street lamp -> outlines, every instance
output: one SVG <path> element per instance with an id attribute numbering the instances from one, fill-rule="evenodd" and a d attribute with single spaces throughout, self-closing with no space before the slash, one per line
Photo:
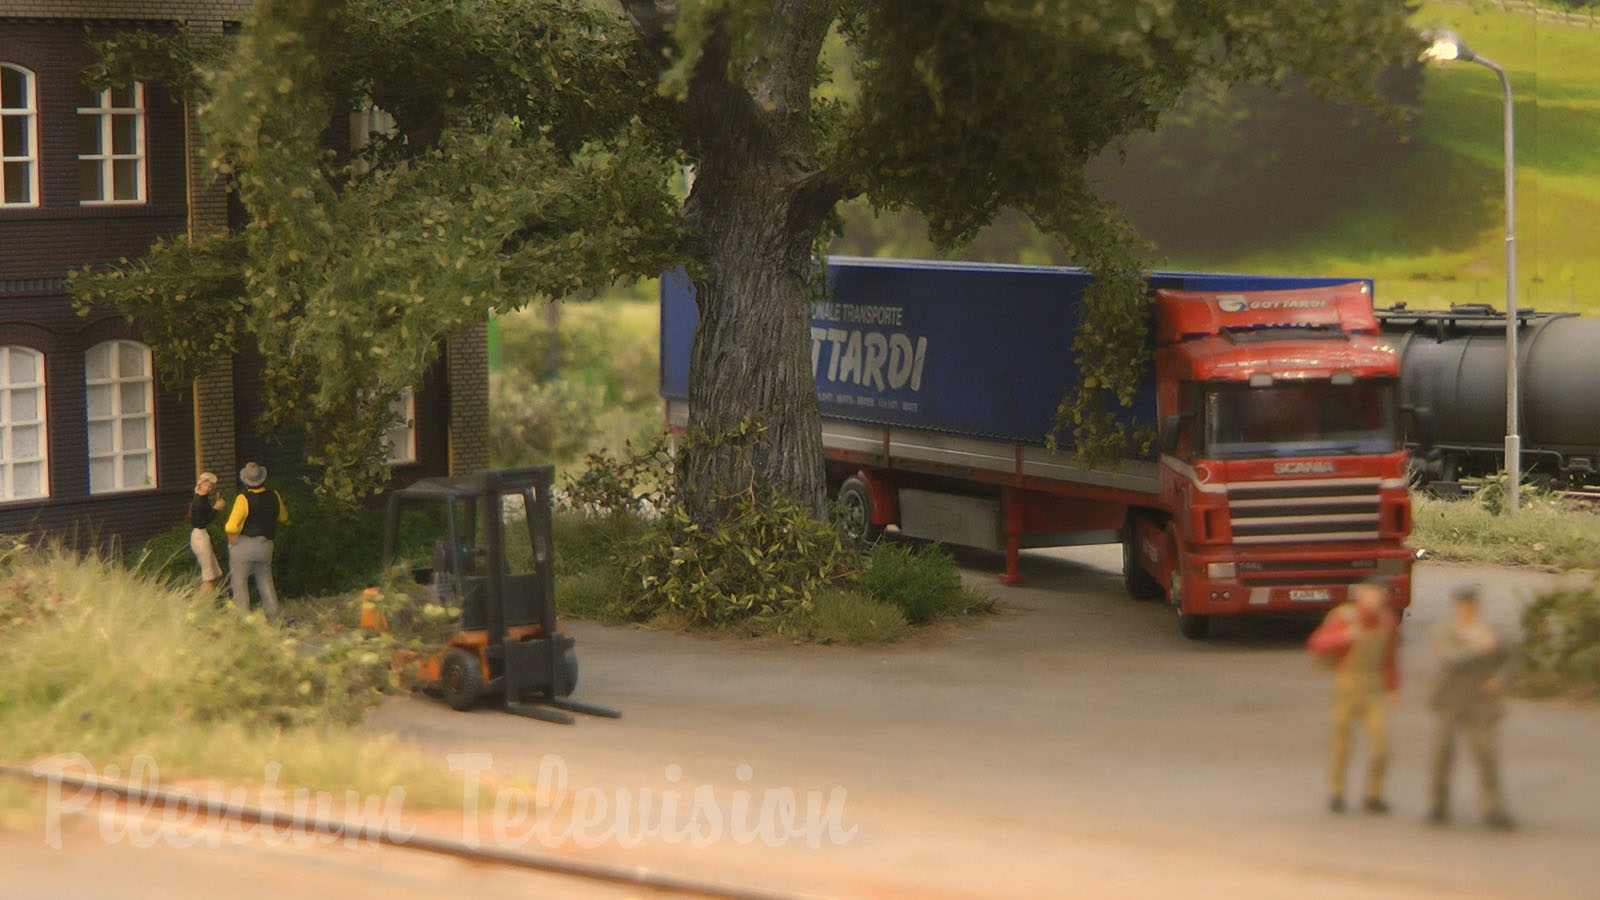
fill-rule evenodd
<path id="1" fill-rule="evenodd" d="M 1507 512 L 1515 512 L 1519 505 L 1521 466 L 1521 441 L 1519 431 L 1518 345 L 1514 200 L 1514 156 L 1513 97 L 1508 77 L 1504 69 L 1492 61 L 1475 53 L 1450 31 L 1423 33 L 1431 44 L 1422 54 L 1422 60 L 1475 62 L 1497 73 L 1502 88 L 1504 111 L 1504 142 L 1506 285 L 1506 337 L 1507 355 L 1506 430 L 1504 441 L 1505 464 L 1507 475 Z"/>

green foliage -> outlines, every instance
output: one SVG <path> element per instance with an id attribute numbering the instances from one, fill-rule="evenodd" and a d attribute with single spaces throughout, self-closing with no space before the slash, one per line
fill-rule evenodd
<path id="1" fill-rule="evenodd" d="M 323 501 L 304 490 L 287 488 L 278 490 L 289 512 L 290 522 L 279 527 L 274 540 L 274 582 L 282 599 L 326 597 L 375 584 L 381 577 L 384 513 L 381 507 L 350 506 Z M 176 584 L 193 584 L 197 578 L 196 564 L 189 550 L 190 526 L 184 523 L 160 534 L 129 555 L 129 564 L 137 571 Z M 401 520 L 397 543 L 397 557 L 424 558 L 431 543 L 432 532 L 424 519 L 407 515 Z M 230 495 L 229 506 L 214 519 L 210 529 L 219 561 L 227 567 L 227 543 L 223 525 L 234 501 Z"/>
<path id="2" fill-rule="evenodd" d="M 787 498 L 755 494 L 740 497 L 724 507 L 724 519 L 714 527 L 702 528 L 679 502 L 662 509 L 651 530 L 632 548 L 622 567 L 633 595 L 629 611 L 643 619 L 664 614 L 694 627 L 723 627 L 746 623 L 775 623 L 794 611 L 808 608 L 823 585 L 845 577 L 855 560 L 840 530 L 813 517 L 809 508 Z"/>
<path id="3" fill-rule="evenodd" d="M 650 301 L 621 302 L 610 298 L 583 304 L 563 304 L 555 317 L 548 310 L 524 309 L 496 319 L 500 345 L 500 365 L 490 376 L 491 456 L 496 465 L 567 464 L 596 449 L 621 446 L 623 440 L 645 438 L 660 429 L 660 401 L 657 393 L 658 355 L 657 303 Z"/>
<path id="4" fill-rule="evenodd" d="M 151 328 L 156 355 L 180 370 L 218 333 L 229 347 L 249 340 L 263 355 L 264 430 L 303 429 L 324 472 L 319 491 L 347 501 L 371 491 L 386 475 L 383 435 L 393 422 L 385 401 L 419 381 L 446 339 L 481 321 L 487 312 L 598 290 L 620 278 L 655 274 L 676 258 L 676 200 L 668 187 L 674 161 L 644 122 L 654 95 L 627 66 L 632 49 L 617 18 L 584 2 L 458 3 L 320 2 L 262 2 L 226 63 L 208 78 L 214 96 L 202 121 L 215 167 L 231 180 L 251 219 L 241 239 L 162 245 L 152 260 L 131 265 L 125 278 L 82 279 L 75 287 L 80 301 L 110 304 L 138 320 L 158 317 L 152 297 L 184 296 L 194 309 L 194 330 Z M 366 96 L 398 121 L 398 133 L 358 159 L 328 150 L 327 125 Z"/>
<path id="5" fill-rule="evenodd" d="M 1149 2 L 1037 3 L 1016 0 L 985 4 L 862 3 L 849 6 L 840 28 L 858 55 L 853 75 L 861 94 L 832 150 L 834 167 L 878 209 L 914 208 L 926 216 L 933 242 L 941 248 L 970 241 L 1006 207 L 1017 209 L 1066 247 L 1066 256 L 1100 276 L 1082 309 L 1074 349 L 1082 381 L 1063 401 L 1057 422 L 1088 464 L 1113 459 L 1148 445 L 1149 434 L 1129 434 L 1114 410 L 1127 407 L 1147 363 L 1148 315 L 1138 240 L 1113 207 L 1101 200 L 1086 171 L 1090 161 L 1134 132 L 1151 130 L 1190 85 L 1202 80 L 1223 85 L 1254 81 L 1279 86 L 1293 71 L 1318 95 L 1350 98 L 1386 110 L 1378 88 L 1384 69 L 1413 55 L 1421 43 L 1407 24 L 1405 4 L 1388 0 L 1324 5 L 1276 2 Z"/>
<path id="6" fill-rule="evenodd" d="M 954 559 L 936 546 L 920 546 L 881 542 L 872 548 L 857 582 L 873 598 L 899 609 L 911 624 L 921 625 L 945 615 L 962 614 L 988 609 L 989 601 L 963 586 Z"/>
<path id="7" fill-rule="evenodd" d="M 246 260 L 246 246 L 239 236 L 216 234 L 202 236 L 192 246 L 181 240 L 157 239 L 144 256 L 136 260 L 121 259 L 115 268 L 74 272 L 69 287 L 78 299 L 79 313 L 86 316 L 97 301 L 113 304 L 157 351 L 157 371 L 164 385 L 178 390 L 237 351 L 246 325 L 245 283 L 242 268 Z"/>
<path id="8" fill-rule="evenodd" d="M 1385 0 L 1321 4 L 1274 0 L 910 3 L 875 0 L 786 3 L 780 16 L 766 0 L 623 1 L 622 8 L 583 0 L 261 0 L 227 60 L 204 73 L 211 98 L 202 122 L 214 166 L 231 180 L 249 216 L 236 290 L 207 290 L 197 277 L 230 265 L 220 244 L 164 245 L 161 260 L 121 280 L 82 280 L 77 296 L 153 319 L 151 283 L 221 310 L 196 314 L 193 334 L 155 327 L 158 357 L 202 358 L 222 314 L 244 308 L 230 336 L 255 343 L 265 361 L 265 427 L 304 430 L 324 475 L 318 490 L 344 500 L 364 495 L 384 477 L 382 438 L 392 418 L 383 401 L 418 381 L 444 341 L 493 312 L 578 294 L 684 262 L 700 273 L 711 259 L 801 258 L 840 199 L 860 195 L 876 208 L 920 210 L 940 247 L 967 241 L 1006 207 L 1020 211 L 1103 277 L 1103 297 L 1085 306 L 1079 357 L 1088 395 L 1067 403 L 1077 445 L 1091 455 L 1131 436 L 1114 433 L 1106 407 L 1125 400 L 1138 375 L 1140 304 L 1125 287 L 1143 268 L 1128 227 L 1096 194 L 1084 166 L 1128 133 L 1153 126 L 1193 81 L 1281 83 L 1293 71 L 1315 92 L 1375 102 L 1378 73 L 1417 49 L 1403 3 Z M 773 189 L 772 219 L 791 223 L 775 249 L 761 228 L 684 233 L 671 181 L 681 163 L 695 163 L 703 176 L 683 214 L 692 223 L 726 223 L 740 192 L 778 172 L 794 172 L 789 199 Z M 394 117 L 397 131 L 347 154 L 326 130 L 367 98 Z M 819 54 L 831 31 L 855 54 L 847 75 L 855 93 L 827 92 Z M 754 297 L 708 314 L 742 316 Z M 759 398 L 752 408 L 787 409 L 787 398 Z M 776 452 L 760 462 L 775 473 L 789 464 Z"/>
<path id="9" fill-rule="evenodd" d="M 350 789 L 381 796 L 396 784 L 405 786 L 407 807 L 459 804 L 459 784 L 441 776 L 414 752 L 359 731 L 359 718 L 394 684 L 388 667 L 393 640 L 359 633 L 272 627 L 256 616 L 241 617 L 194 590 L 172 588 L 107 561 L 50 549 L 10 553 L 0 563 L 0 685 L 0 759 L 19 763 L 55 753 L 80 752 L 100 767 L 115 761 L 125 769 L 136 753 L 153 756 L 163 778 L 221 778 L 244 784 L 259 783 L 269 763 L 281 766 L 280 788 Z"/>
<path id="10" fill-rule="evenodd" d="M 1559 589 L 1540 594 L 1524 609 L 1521 620 L 1523 637 L 1518 656 L 1519 670 L 1517 685 L 1520 690 L 1537 696 L 1564 695 L 1593 696 L 1600 691 L 1600 579 L 1585 586 Z"/>
<path id="11" fill-rule="evenodd" d="M 204 88 L 203 70 L 222 62 L 229 42 L 199 40 L 184 26 L 173 31 L 163 32 L 141 28 L 120 31 L 92 42 L 91 47 L 95 60 L 81 75 L 84 84 L 94 90 L 123 86 L 133 81 L 164 86 L 182 94 L 192 95 Z"/>
<path id="12" fill-rule="evenodd" d="M 835 584 L 826 586 L 817 592 L 809 609 L 792 615 L 782 624 L 781 632 L 794 638 L 817 643 L 872 644 L 892 643 L 906 636 L 911 627 L 903 610 L 893 604 L 876 598 L 857 587 Z"/>
<path id="13" fill-rule="evenodd" d="M 625 513 L 593 514 L 563 510 L 555 513 L 552 519 L 552 537 L 555 553 L 554 572 L 558 577 L 616 569 L 617 560 L 630 545 L 641 537 L 648 528 L 647 523 L 637 516 Z"/>
<path id="14" fill-rule="evenodd" d="M 1504 515 L 1492 489 L 1461 499 L 1441 499 L 1413 493 L 1413 527 L 1409 543 L 1440 559 L 1507 565 L 1542 565 L 1564 569 L 1579 568 L 1600 569 L 1600 524 L 1593 509 L 1542 491 L 1524 488 L 1522 509 L 1514 515 Z"/>
<path id="15" fill-rule="evenodd" d="M 807 640 L 869 642 L 895 639 L 908 623 L 924 624 L 938 617 L 989 609 L 989 600 L 963 587 L 953 559 L 940 548 L 881 543 L 866 552 L 849 541 L 835 524 L 817 520 L 804 505 L 761 489 L 759 481 L 718 506 L 721 516 L 709 524 L 691 518 L 673 459 L 663 440 L 617 459 L 595 455 L 583 475 L 568 479 L 567 502 L 581 512 L 558 518 L 558 558 L 567 552 L 566 574 L 577 591 L 576 608 L 605 621 L 663 620 L 689 627 L 780 633 Z M 744 452 L 763 438 L 763 430 L 750 424 L 722 440 Z M 562 599 L 564 611 L 575 607 Z"/>

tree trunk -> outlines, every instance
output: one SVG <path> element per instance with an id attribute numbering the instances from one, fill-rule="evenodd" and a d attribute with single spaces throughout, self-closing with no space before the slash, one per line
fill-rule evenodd
<path id="1" fill-rule="evenodd" d="M 715 522 L 723 501 L 757 484 L 801 501 L 820 516 L 825 508 L 820 422 L 810 352 L 810 310 L 821 289 L 813 249 L 826 216 L 840 198 L 840 188 L 811 160 L 810 93 L 822 39 L 833 16 L 833 2 L 774 2 L 791 26 L 757 75 L 729 79 L 727 41 L 711 37 L 692 76 L 683 108 L 687 130 L 697 154 L 696 179 L 683 213 L 698 234 L 696 290 L 700 318 L 690 358 L 690 428 L 713 438 L 729 433 L 747 419 L 758 420 L 766 431 L 754 446 L 691 447 L 684 470 L 691 513 L 700 522 Z"/>
<path id="2" fill-rule="evenodd" d="M 686 472 L 691 507 L 697 519 L 712 519 L 720 500 L 749 488 L 752 481 L 804 502 L 820 515 L 824 507 L 820 420 L 810 359 L 810 311 L 817 289 L 811 249 L 821 221 L 792 225 L 797 190 L 769 167 L 754 165 L 737 172 L 700 173 L 691 201 L 706 229 L 702 234 L 705 273 L 695 284 L 700 317 L 691 354 L 689 387 L 692 429 L 713 439 L 729 433 L 747 419 L 757 420 L 766 431 L 753 446 L 690 446 Z"/>

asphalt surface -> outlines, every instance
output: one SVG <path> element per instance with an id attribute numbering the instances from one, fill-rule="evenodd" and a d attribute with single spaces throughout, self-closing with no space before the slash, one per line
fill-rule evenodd
<path id="1" fill-rule="evenodd" d="M 1503 730 L 1504 782 L 1519 831 L 1503 835 L 1479 827 L 1471 761 L 1458 758 L 1456 822 L 1446 829 L 1423 826 L 1431 720 L 1422 700 L 1432 668 L 1421 632 L 1446 614 L 1450 588 L 1470 580 L 1484 587 L 1489 618 L 1514 629 L 1520 603 L 1555 575 L 1429 563 L 1418 566 L 1416 598 L 1404 627 L 1402 700 L 1391 716 L 1390 816 L 1328 814 L 1322 792 L 1328 677 L 1300 648 L 1314 621 L 1299 619 L 1218 621 L 1206 642 L 1185 640 L 1166 607 L 1125 598 L 1116 547 L 1028 556 L 1026 586 L 1001 587 L 995 557 L 966 556 L 967 577 L 1000 600 L 1000 613 L 937 628 L 890 648 L 793 646 L 575 623 L 583 672 L 576 699 L 618 707 L 625 716 L 555 726 L 486 709 L 464 714 L 423 698 L 391 701 L 372 716 L 372 728 L 398 734 L 446 766 L 480 772 L 502 805 L 431 819 L 430 831 L 469 834 L 489 846 L 647 868 L 783 894 L 888 897 L 1277 897 L 1600 896 L 1600 706 L 1514 700 Z M 630 895 L 386 851 L 229 849 L 221 851 L 136 850 L 79 839 L 64 852 L 42 850 L 35 838 L 0 837 L 9 896 L 197 896 L 235 872 L 269 872 L 240 882 L 278 897 L 285 881 L 313 896 L 499 895 L 518 886 L 554 896 Z M 135 875 L 73 892 L 55 891 L 69 872 L 106 869 Z M 536 823 L 519 803 L 531 792 L 546 815 Z M 140 883 L 170 887 L 159 894 L 134 892 Z"/>
<path id="2" fill-rule="evenodd" d="M 1521 602 L 1553 575 L 1426 563 L 1418 568 L 1417 598 L 1406 620 L 1402 702 L 1391 718 L 1391 816 L 1331 815 L 1322 810 L 1328 676 L 1300 649 L 1314 619 L 1219 621 L 1207 642 L 1184 640 L 1165 606 L 1125 598 L 1116 547 L 1031 557 L 1023 587 L 1000 587 L 994 557 L 967 556 L 968 577 L 1001 600 L 1002 612 L 881 649 L 793 646 L 581 625 L 575 629 L 585 673 L 577 697 L 622 708 L 625 718 L 551 727 L 486 710 L 465 716 L 419 700 L 391 705 L 376 720 L 434 753 L 489 752 L 496 772 L 537 783 L 539 765 L 557 757 L 570 783 L 629 795 L 709 784 L 726 813 L 736 790 L 846 791 L 843 822 L 855 829 L 849 842 L 740 843 L 729 834 L 703 848 L 656 839 L 612 856 L 779 889 L 849 896 L 1167 896 L 1274 896 L 1310 888 L 1325 896 L 1599 896 L 1600 707 L 1514 701 L 1503 734 L 1506 794 L 1522 829 L 1507 836 L 1478 828 L 1474 773 L 1458 765 L 1456 825 L 1443 829 L 1422 826 L 1431 720 L 1422 700 L 1432 668 L 1420 632 L 1447 613 L 1449 592 L 1459 582 L 1481 583 L 1490 619 L 1513 630 Z"/>

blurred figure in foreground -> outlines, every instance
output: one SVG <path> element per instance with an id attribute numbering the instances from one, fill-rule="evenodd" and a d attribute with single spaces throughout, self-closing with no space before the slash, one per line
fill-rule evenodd
<path id="1" fill-rule="evenodd" d="M 1511 656 L 1505 643 L 1479 616 L 1479 600 L 1476 588 L 1464 588 L 1455 594 L 1452 617 L 1435 625 L 1429 638 L 1441 667 L 1429 703 L 1437 715 L 1437 730 L 1432 756 L 1432 806 L 1427 820 L 1440 825 L 1449 820 L 1449 785 L 1457 730 L 1463 731 L 1478 767 L 1485 824 L 1493 828 L 1510 829 L 1513 824 L 1504 810 L 1498 774 L 1497 729 L 1503 714 L 1501 674 Z"/>
<path id="2" fill-rule="evenodd" d="M 1308 640 L 1308 649 L 1335 669 L 1335 684 L 1331 710 L 1332 728 L 1328 776 L 1328 805 L 1331 812 L 1344 812 L 1344 781 L 1350 749 L 1350 734 L 1353 721 L 1361 721 L 1369 746 L 1369 766 L 1364 788 L 1363 808 L 1370 813 L 1388 813 L 1382 790 L 1388 755 L 1385 706 L 1386 697 L 1392 702 L 1398 691 L 1398 673 L 1396 664 L 1398 617 L 1388 606 L 1386 588 L 1377 582 L 1364 582 L 1350 587 L 1350 599 L 1333 609 Z"/>

